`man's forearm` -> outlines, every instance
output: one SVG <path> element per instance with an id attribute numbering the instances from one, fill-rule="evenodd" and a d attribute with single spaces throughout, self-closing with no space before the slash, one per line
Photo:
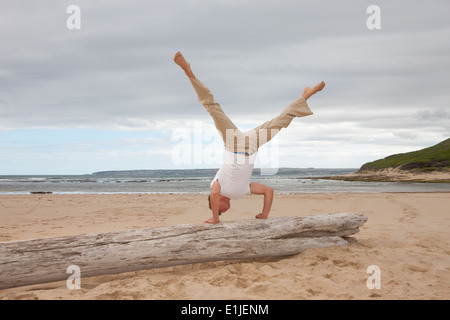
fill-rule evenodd
<path id="1" fill-rule="evenodd" d="M 219 214 L 220 198 L 220 194 L 218 193 L 211 193 L 211 209 L 213 218 L 215 221 L 219 221 Z"/>
<path id="2" fill-rule="evenodd" d="M 263 217 L 267 217 L 269 215 L 271 208 L 273 200 L 273 190 L 270 190 L 264 193 L 264 202 L 262 214 Z"/>

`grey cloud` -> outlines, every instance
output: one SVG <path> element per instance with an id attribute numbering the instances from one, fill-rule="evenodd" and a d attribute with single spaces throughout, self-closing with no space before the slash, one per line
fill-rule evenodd
<path id="1" fill-rule="evenodd" d="M 419 135 L 418 134 L 416 131 L 412 131 L 408 130 L 409 131 L 397 131 L 393 132 L 393 135 L 402 139 L 414 140 L 418 138 Z"/>
<path id="2" fill-rule="evenodd" d="M 446 109 L 440 108 L 438 109 L 432 110 L 426 109 L 428 110 L 421 110 L 416 113 L 417 118 L 422 120 L 425 121 L 446 121 L 450 120 L 450 114 Z"/>
<path id="3" fill-rule="evenodd" d="M 327 87 L 320 99 L 311 100 L 311 105 L 318 110 L 313 121 L 319 123 L 354 121 L 365 127 L 404 129 L 417 125 L 417 118 L 411 117 L 411 112 L 420 113 L 431 96 L 435 97 L 436 108 L 429 106 L 429 114 L 422 115 L 425 121 L 444 108 L 443 101 L 448 100 L 448 94 L 443 93 L 450 63 L 447 52 L 450 29 L 446 23 L 449 5 L 443 0 L 428 8 L 421 1 L 405 2 L 379 1 L 382 8 L 382 30 L 371 32 L 365 26 L 367 2 L 267 1 L 126 1 L 77 1 L 82 10 L 82 30 L 69 32 L 65 27 L 67 1 L 21 1 L 9 3 L 0 14 L 0 40 L 8 45 L 0 48 L 0 128 L 53 127 L 83 127 L 102 128 L 117 125 L 134 127 L 137 122 L 126 119 L 171 120 L 201 119 L 209 120 L 181 71 L 172 62 L 173 53 L 178 50 L 185 52 L 199 78 L 212 88 L 218 100 L 234 118 L 252 118 L 256 109 L 261 118 L 273 115 L 301 93 L 303 87 L 321 80 L 327 80 Z M 345 112 L 333 113 L 337 107 Z M 380 112 L 373 115 L 374 107 Z"/>

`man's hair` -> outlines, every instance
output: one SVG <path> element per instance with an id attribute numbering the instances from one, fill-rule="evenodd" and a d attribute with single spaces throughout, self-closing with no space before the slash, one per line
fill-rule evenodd
<path id="1" fill-rule="evenodd" d="M 210 211 L 212 209 L 211 205 L 211 202 L 210 195 L 208 195 L 208 201 Z M 219 217 L 222 213 L 219 209 Z"/>

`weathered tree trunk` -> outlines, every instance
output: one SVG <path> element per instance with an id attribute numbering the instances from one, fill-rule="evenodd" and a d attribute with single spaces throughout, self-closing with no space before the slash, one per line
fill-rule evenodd
<path id="1" fill-rule="evenodd" d="M 265 220 L 244 220 L 222 223 L 214 225 L 206 224 L 176 225 L 165 227 L 129 230 L 73 236 L 4 242 L 0 242 L 0 289 L 67 279 L 71 275 L 66 273 L 68 265 L 77 265 L 80 269 L 81 277 L 85 277 L 202 262 L 293 255 L 309 248 L 320 247 L 340 246 L 348 244 L 344 237 L 357 233 L 368 218 L 362 213 L 341 213 L 299 217 L 278 217 Z"/>

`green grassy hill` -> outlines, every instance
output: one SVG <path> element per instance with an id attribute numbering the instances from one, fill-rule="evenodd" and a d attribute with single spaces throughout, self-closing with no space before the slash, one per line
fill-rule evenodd
<path id="1" fill-rule="evenodd" d="M 412 152 L 392 155 L 385 158 L 364 164 L 357 173 L 376 171 L 378 171 L 389 168 L 418 172 L 446 171 L 450 171 L 450 138 L 434 146 Z"/>

